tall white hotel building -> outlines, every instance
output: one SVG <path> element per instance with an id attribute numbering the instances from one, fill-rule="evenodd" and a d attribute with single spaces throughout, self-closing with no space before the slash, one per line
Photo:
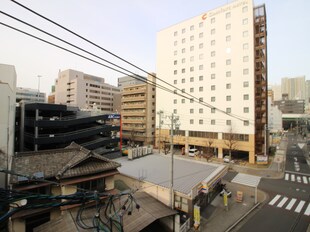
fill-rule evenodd
<path id="1" fill-rule="evenodd" d="M 237 141 L 234 145 L 232 154 L 233 158 L 242 158 L 252 163 L 256 163 L 256 155 L 264 155 L 265 147 L 264 143 L 265 133 L 265 125 L 267 121 L 267 36 L 265 5 L 254 7 L 252 0 L 238 0 L 164 29 L 157 33 L 157 77 L 163 79 L 174 87 L 163 84 L 157 79 L 157 83 L 174 90 L 176 94 L 170 93 L 158 88 L 156 96 L 156 111 L 162 110 L 166 116 L 173 113 L 179 117 L 180 127 L 174 139 L 174 144 L 180 148 L 185 146 L 185 151 L 193 147 L 206 152 L 207 142 L 212 140 L 212 146 L 215 154 L 219 159 L 229 153 L 228 145 L 232 139 L 228 139 L 233 135 L 233 142 Z M 160 140 L 169 141 L 169 126 L 164 124 L 160 131 Z M 159 127 L 159 115 L 157 115 L 157 127 Z M 158 141 L 159 130 L 157 130 L 157 143 Z M 207 107 L 202 104 L 208 104 L 212 107 Z"/>

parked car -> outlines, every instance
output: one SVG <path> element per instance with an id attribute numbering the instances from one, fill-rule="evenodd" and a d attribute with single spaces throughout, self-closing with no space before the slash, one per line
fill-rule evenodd
<path id="1" fill-rule="evenodd" d="M 225 163 L 229 163 L 230 161 L 230 157 L 228 156 L 224 156 L 223 160 Z"/>
<path id="2" fill-rule="evenodd" d="M 195 157 L 193 156 L 199 155 L 199 151 L 196 149 L 189 149 L 189 153 L 188 153 L 190 157 Z"/>

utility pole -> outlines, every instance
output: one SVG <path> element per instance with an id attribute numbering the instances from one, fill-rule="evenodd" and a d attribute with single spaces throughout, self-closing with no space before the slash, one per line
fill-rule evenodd
<path id="1" fill-rule="evenodd" d="M 161 143 L 160 145 L 161 130 L 161 126 L 163 122 L 162 121 L 161 117 L 163 113 L 163 111 L 161 110 L 156 113 L 159 115 L 159 133 L 158 140 L 158 144 L 159 154 L 160 152 L 160 147 Z"/>
<path id="2" fill-rule="evenodd" d="M 38 88 L 37 101 L 38 103 L 40 100 L 39 96 L 40 92 L 40 79 L 42 76 L 41 75 L 37 75 L 38 79 Z"/>
<path id="3" fill-rule="evenodd" d="M 179 119 L 179 118 L 177 115 L 176 118 L 172 112 L 171 118 L 170 116 L 171 121 L 170 132 L 170 145 L 171 159 L 170 172 L 171 170 L 170 177 L 170 205 L 173 210 L 174 208 L 174 191 L 173 189 L 174 165 L 173 149 L 174 145 L 173 144 L 174 128 L 178 129 L 179 127 L 179 123 L 177 123 Z"/>

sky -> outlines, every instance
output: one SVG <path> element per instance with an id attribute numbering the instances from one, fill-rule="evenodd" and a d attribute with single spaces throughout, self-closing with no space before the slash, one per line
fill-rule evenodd
<path id="1" fill-rule="evenodd" d="M 231 0 L 138 0 L 116 0 L 112 1 L 104 0 L 53 0 L 48 1 L 36 0 L 16 0 L 22 4 L 53 20 L 136 65 L 150 72 L 156 72 L 156 35 L 160 30 L 231 2 Z M 281 84 L 281 78 L 286 77 L 306 76 L 306 79 L 310 79 L 310 32 L 309 28 L 310 22 L 310 0 L 254 0 L 254 5 L 265 3 L 267 12 L 268 80 L 269 84 Z M 14 65 L 17 73 L 17 87 L 38 89 L 38 76 L 40 76 L 40 91 L 49 94 L 60 70 L 73 69 L 105 78 L 106 82 L 113 85 L 117 85 L 117 78 L 125 75 L 111 70 L 39 41 L 0 25 L 0 63 Z M 9 0 L 0 0 L 0 10 L 43 29 L 53 34 L 79 46 L 123 67 L 129 68 L 129 66 L 117 60 L 111 56 L 31 13 Z M 66 45 L 18 22 L 0 13 L 0 22 L 5 23 L 43 38 L 75 51 L 78 51 Z M 145 75 L 140 71 L 130 67 L 130 70 L 140 75 Z"/>

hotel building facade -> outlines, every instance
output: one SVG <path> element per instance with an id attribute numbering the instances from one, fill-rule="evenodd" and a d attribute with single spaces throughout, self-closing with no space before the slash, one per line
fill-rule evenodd
<path id="1" fill-rule="evenodd" d="M 194 147 L 204 151 L 210 141 L 215 154 L 219 159 L 231 152 L 233 157 L 247 159 L 251 164 L 256 162 L 255 156 L 264 154 L 264 146 L 265 126 L 267 122 L 267 44 L 266 13 L 264 4 L 254 8 L 252 0 L 238 0 L 184 21 L 162 30 L 157 34 L 157 76 L 174 86 L 174 94 L 158 89 L 156 96 L 156 109 L 161 110 L 166 114 L 174 113 L 180 120 L 180 126 L 173 143 L 185 148 L 185 152 Z M 169 126 L 161 125 L 161 139 L 169 139 Z M 228 148 L 233 137 L 234 147 Z"/>

